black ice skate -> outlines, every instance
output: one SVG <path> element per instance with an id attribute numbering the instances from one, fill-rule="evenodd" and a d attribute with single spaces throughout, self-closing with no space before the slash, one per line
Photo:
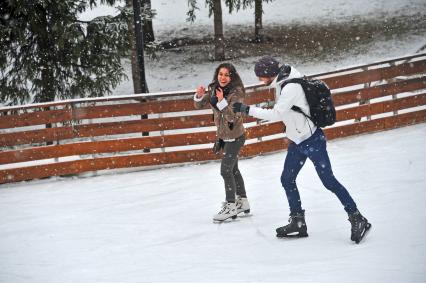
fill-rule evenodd
<path id="1" fill-rule="evenodd" d="M 300 212 L 302 213 L 290 214 L 289 223 L 289 224 L 285 226 L 277 228 L 276 230 L 277 234 L 276 236 L 280 238 L 293 238 L 308 237 L 307 231 L 307 227 L 305 222 L 304 211 Z"/>
<path id="2" fill-rule="evenodd" d="M 349 214 L 349 220 L 351 224 L 351 240 L 356 242 L 354 243 L 359 244 L 366 234 L 371 227 L 371 225 L 366 218 L 362 216 L 358 210 L 357 211 L 351 214 Z"/>

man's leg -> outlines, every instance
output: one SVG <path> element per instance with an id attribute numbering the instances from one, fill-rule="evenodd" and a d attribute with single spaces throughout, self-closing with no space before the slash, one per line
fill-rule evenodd
<path id="1" fill-rule="evenodd" d="M 307 156 L 301 153 L 297 148 L 296 144 L 290 143 L 287 151 L 287 155 L 285 160 L 284 167 L 281 177 L 281 182 L 285 190 L 287 197 L 290 209 L 291 214 L 301 213 L 302 211 L 300 195 L 296 183 L 296 179 L 298 174 L 305 163 Z"/>
<path id="2" fill-rule="evenodd" d="M 344 207 L 347 213 L 354 213 L 357 209 L 356 205 L 349 193 L 343 185 L 338 182 L 333 173 L 327 150 L 326 149 L 326 139 L 321 129 L 319 132 L 315 133 L 315 137 L 306 144 L 303 145 L 303 151 L 307 154 L 309 158 L 313 163 L 317 172 L 317 173 L 325 187 L 336 195 Z"/>

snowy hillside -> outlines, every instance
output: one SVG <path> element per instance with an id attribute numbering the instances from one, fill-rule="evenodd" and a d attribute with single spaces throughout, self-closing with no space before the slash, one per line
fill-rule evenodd
<path id="1" fill-rule="evenodd" d="M 365 64 L 412 54 L 425 44 L 426 26 L 426 2 L 422 0 L 364 0 L 356 1 L 336 0 L 328 1 L 306 0 L 301 1 L 291 0 L 277 0 L 264 5 L 263 21 L 265 30 L 278 26 L 296 28 L 301 25 L 314 26 L 332 24 L 351 25 L 355 30 L 369 24 L 374 29 L 383 28 L 383 32 L 379 32 L 371 38 L 372 34 L 362 34 L 358 37 L 351 39 L 344 35 L 345 40 L 354 41 L 340 49 L 333 49 L 322 59 L 312 58 L 311 52 L 293 54 L 292 50 L 270 51 L 271 55 L 275 56 L 283 62 L 294 65 L 302 72 L 306 74 L 320 73 L 354 65 Z M 147 82 L 150 92 L 185 90 L 195 89 L 199 84 L 206 84 L 211 81 L 214 68 L 218 65 L 218 62 L 205 61 L 212 53 L 199 46 L 190 46 L 158 53 L 158 60 L 146 58 L 146 70 Z M 193 24 L 186 22 L 187 0 L 157 0 L 151 2 L 158 15 L 152 20 L 156 38 L 161 41 L 184 37 L 204 37 L 213 34 L 213 19 L 208 17 L 208 11 L 201 0 L 197 14 L 197 19 Z M 254 15 L 254 8 L 230 14 L 223 8 L 224 35 L 237 34 L 241 31 L 253 29 Z M 228 60 L 235 65 L 245 85 L 253 84 L 258 82 L 253 72 L 253 64 L 259 57 L 245 56 Z M 130 63 L 127 59 L 123 62 L 129 80 L 121 83 L 114 91 L 113 95 L 127 95 L 133 92 Z M 116 13 L 115 7 L 101 6 L 81 15 L 82 19 L 91 19 L 97 16 Z M 395 31 L 398 26 L 413 25 L 404 32 Z M 393 21 L 400 21 L 396 25 Z"/>
<path id="2" fill-rule="evenodd" d="M 24 283 L 77 282 L 322 282 L 426 282 L 426 244 L 424 240 L 426 219 L 426 174 L 425 147 L 426 123 L 395 130 L 331 141 L 328 148 L 336 177 L 348 188 L 361 210 L 374 226 L 365 241 L 358 246 L 349 240 L 350 226 L 346 214 L 337 199 L 322 187 L 311 163 L 307 162 L 298 179 L 303 205 L 306 210 L 309 238 L 295 240 L 276 239 L 274 228 L 286 224 L 289 212 L 284 192 L 280 185 L 279 178 L 286 152 L 241 161 L 240 169 L 245 179 L 248 195 L 252 208 L 252 215 L 222 224 L 213 224 L 212 219 L 224 197 L 218 162 L 156 170 L 82 178 L 55 178 L 0 186 L 0 282 Z"/>

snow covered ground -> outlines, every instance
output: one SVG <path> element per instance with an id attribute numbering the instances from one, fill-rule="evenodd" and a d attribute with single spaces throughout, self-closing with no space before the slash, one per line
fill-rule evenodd
<path id="1" fill-rule="evenodd" d="M 374 39 L 368 39 L 364 44 L 361 37 L 360 43 L 351 45 L 342 50 L 336 50 L 330 51 L 326 59 L 319 61 L 307 54 L 296 56 L 282 52 L 270 54 L 286 63 L 294 65 L 302 72 L 306 74 L 320 73 L 350 66 L 369 63 L 413 54 L 426 43 L 425 39 L 426 35 L 424 20 L 426 12 L 426 0 L 360 0 L 356 1 L 338 0 L 323 1 L 313 0 L 276 0 L 264 5 L 263 23 L 265 28 L 269 26 L 326 25 L 330 23 L 358 23 L 361 27 L 368 20 L 378 20 L 376 24 L 386 29 L 386 22 L 399 17 L 415 18 L 420 19 L 416 27 L 412 28 L 409 32 L 400 34 L 391 30 L 384 30 L 382 35 L 376 34 Z M 147 82 L 150 92 L 156 92 L 194 89 L 200 84 L 207 84 L 211 81 L 213 72 L 218 63 L 204 60 L 212 53 L 203 52 L 194 48 L 184 48 L 158 53 L 158 60 L 146 58 L 146 74 Z M 203 1 L 199 1 L 199 9 L 196 20 L 193 24 L 186 22 L 187 0 L 156 0 L 151 3 L 157 14 L 153 21 L 153 25 L 156 37 L 159 41 L 183 37 L 201 37 L 213 34 L 213 19 L 208 17 L 208 11 Z M 223 4 L 223 13 L 224 33 L 225 37 L 231 32 L 253 26 L 254 18 L 254 8 L 237 12 L 229 15 Z M 258 83 L 253 71 L 253 66 L 258 57 L 239 58 L 228 60 L 235 65 L 246 85 Z M 129 80 L 125 80 L 113 91 L 113 95 L 127 95 L 133 93 L 133 85 L 131 81 L 131 71 L 129 59 L 123 62 Z M 81 19 L 90 19 L 98 16 L 115 13 L 115 8 L 106 6 L 100 6 L 81 15 Z"/>
<path id="2" fill-rule="evenodd" d="M 276 239 L 275 228 L 287 223 L 289 210 L 279 179 L 286 152 L 242 160 L 240 168 L 245 180 L 253 215 L 222 224 L 213 224 L 212 215 L 217 211 L 224 196 L 218 162 L 147 171 L 82 178 L 55 178 L 0 186 L 0 282 L 41 282 L 233 282 L 426 282 L 426 210 L 424 203 L 426 196 L 426 150 L 425 145 L 426 123 L 384 132 L 330 141 L 328 147 L 336 177 L 348 188 L 360 209 L 374 226 L 365 241 L 358 245 L 349 241 L 350 227 L 346 214 L 337 199 L 322 187 L 311 163 L 307 162 L 299 177 L 298 182 L 306 214 L 309 238 L 294 240 Z"/>

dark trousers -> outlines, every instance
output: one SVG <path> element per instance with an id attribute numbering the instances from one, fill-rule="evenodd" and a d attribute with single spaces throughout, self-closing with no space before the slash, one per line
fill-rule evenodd
<path id="1" fill-rule="evenodd" d="M 289 204 L 291 214 L 302 212 L 302 207 L 299 192 L 296 183 L 296 178 L 308 157 L 313 163 L 317 173 L 325 187 L 336 195 L 348 213 L 356 212 L 357 208 L 355 203 L 345 187 L 338 182 L 333 173 L 326 147 L 326 138 L 322 130 L 319 127 L 312 136 L 298 145 L 294 143 L 290 143 L 284 165 L 284 168 L 281 177 L 281 182 L 285 190 Z"/>
<path id="2" fill-rule="evenodd" d="M 238 195 L 242 197 L 246 197 L 245 185 L 241 174 L 238 167 L 238 155 L 241 149 L 245 142 L 245 137 L 244 135 L 231 142 L 225 142 L 224 149 L 223 157 L 221 163 L 221 174 L 224 180 L 225 185 L 226 199 L 227 202 L 235 202 L 235 196 Z"/>

